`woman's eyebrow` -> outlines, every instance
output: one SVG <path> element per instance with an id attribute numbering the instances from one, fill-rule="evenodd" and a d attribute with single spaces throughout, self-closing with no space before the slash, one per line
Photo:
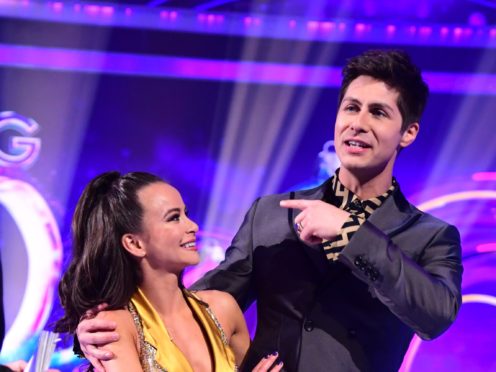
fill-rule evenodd
<path id="1" fill-rule="evenodd" d="M 176 207 L 177 208 L 171 208 L 166 211 L 163 216 L 165 217 L 170 214 L 173 213 L 178 213 L 182 210 L 181 209 Z"/>

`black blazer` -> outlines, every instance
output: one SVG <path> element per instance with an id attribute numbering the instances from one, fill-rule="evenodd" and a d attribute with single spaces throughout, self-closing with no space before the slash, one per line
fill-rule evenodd
<path id="1" fill-rule="evenodd" d="M 298 199 L 321 200 L 328 181 L 318 188 L 289 194 L 269 195 L 255 201 L 227 251 L 225 260 L 196 283 L 194 289 L 215 289 L 230 292 L 244 310 L 256 299 L 258 316 L 256 333 L 244 364 L 244 370 L 250 370 L 264 356 L 273 351 L 278 351 L 287 371 L 396 371 L 399 367 L 415 331 L 422 339 L 432 339 L 446 330 L 456 317 L 461 301 L 460 289 L 462 272 L 460 239 L 457 229 L 419 210 L 409 203 L 398 189 L 360 228 L 335 263 L 328 262 L 320 246 L 309 246 L 300 241 L 294 229 L 294 218 L 299 211 L 281 208 L 278 201 L 292 197 Z"/>

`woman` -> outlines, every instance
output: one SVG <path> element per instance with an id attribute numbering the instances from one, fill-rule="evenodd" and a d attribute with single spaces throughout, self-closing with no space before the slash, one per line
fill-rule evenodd
<path id="1" fill-rule="evenodd" d="M 148 173 L 136 172 L 121 175 L 117 172 L 107 172 L 93 179 L 85 189 L 77 204 L 72 224 L 73 236 L 73 258 L 59 285 L 59 293 L 66 315 L 56 323 L 56 331 L 74 333 L 80 319 L 87 311 L 104 302 L 111 311 L 99 312 L 97 318 L 114 320 L 121 338 L 107 347 L 116 356 L 111 360 L 102 362 L 106 371 L 233 371 L 241 364 L 250 342 L 243 315 L 236 302 L 229 294 L 217 291 L 190 292 L 182 286 L 181 276 L 184 269 L 199 262 L 196 240 L 198 226 L 188 218 L 186 208 L 179 192 L 161 179 Z M 262 360 L 255 369 L 261 371 L 282 369 L 282 362 L 270 369 L 277 355 L 273 354 Z"/>

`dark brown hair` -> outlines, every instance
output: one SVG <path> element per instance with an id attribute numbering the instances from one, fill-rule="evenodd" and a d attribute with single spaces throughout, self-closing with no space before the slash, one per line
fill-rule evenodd
<path id="1" fill-rule="evenodd" d="M 59 295 L 65 314 L 55 325 L 56 331 L 74 333 L 81 316 L 88 310 L 103 302 L 108 303 L 110 310 L 125 307 L 140 281 L 140 271 L 137 261 L 122 247 L 121 238 L 125 233 L 139 233 L 142 228 L 143 209 L 139 201 L 137 193 L 142 188 L 155 182 L 164 182 L 160 177 L 144 172 L 134 172 L 123 175 L 116 171 L 105 173 L 94 178 L 85 188 L 77 204 L 72 222 L 73 248 L 71 261 L 59 284 Z"/>
<path id="2" fill-rule="evenodd" d="M 338 104 L 340 105 L 351 82 L 360 76 L 365 75 L 384 82 L 390 87 L 398 91 L 399 93 L 397 104 L 402 116 L 402 133 L 412 122 L 419 122 L 421 116 L 425 107 L 429 91 L 427 84 L 423 81 L 420 69 L 412 63 L 411 59 L 404 51 L 396 50 L 371 50 L 350 59 L 342 71 L 343 78 L 340 89 Z"/>

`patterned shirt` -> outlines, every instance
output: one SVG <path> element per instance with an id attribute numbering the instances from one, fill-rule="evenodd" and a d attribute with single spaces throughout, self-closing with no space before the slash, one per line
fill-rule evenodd
<path id="1" fill-rule="evenodd" d="M 323 242 L 322 245 L 327 258 L 331 261 L 336 261 L 340 253 L 349 242 L 354 234 L 359 228 L 372 214 L 375 210 L 379 208 L 382 204 L 399 186 L 395 178 L 392 179 L 392 184 L 388 190 L 382 195 L 369 199 L 361 200 L 352 192 L 345 187 L 339 180 L 339 168 L 330 181 L 330 186 L 326 191 L 323 200 L 333 205 L 350 213 L 350 215 L 343 225 L 338 235 L 332 240 Z"/>

